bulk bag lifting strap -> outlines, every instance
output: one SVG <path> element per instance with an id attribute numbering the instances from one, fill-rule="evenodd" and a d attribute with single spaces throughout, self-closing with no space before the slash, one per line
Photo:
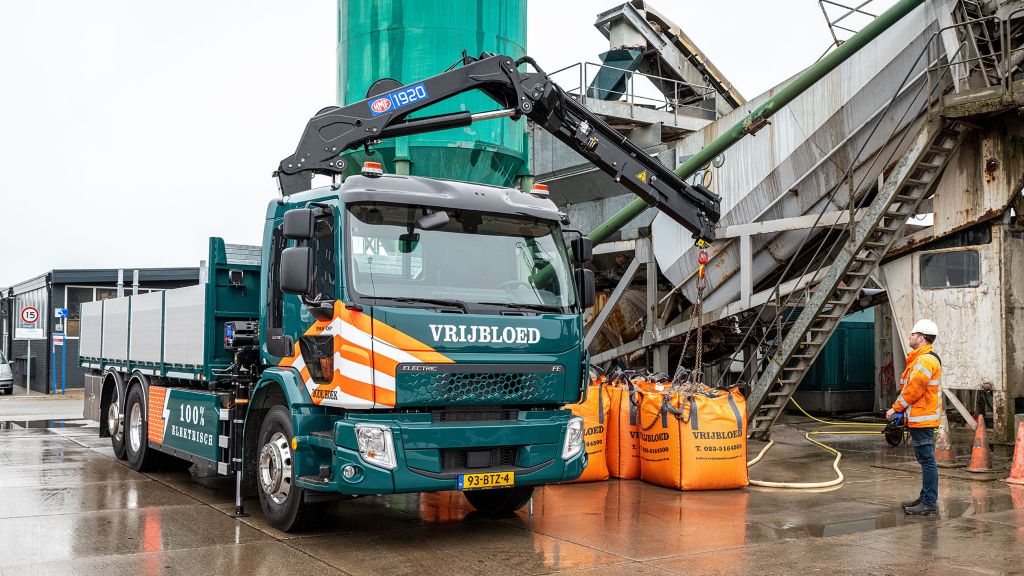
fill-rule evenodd
<path id="1" fill-rule="evenodd" d="M 625 479 L 635 479 L 640 477 L 639 417 L 641 393 L 636 384 L 627 376 L 623 375 L 615 380 L 610 387 L 611 406 L 607 442 L 607 462 L 610 476 Z"/>

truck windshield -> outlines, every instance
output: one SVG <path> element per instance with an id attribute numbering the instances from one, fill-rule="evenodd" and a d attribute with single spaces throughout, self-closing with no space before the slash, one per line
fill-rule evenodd
<path id="1" fill-rule="evenodd" d="M 0 351 L 0 364 L 6 364 L 7 362 L 6 358 L 5 358 L 3 353 L 1 349 Z"/>
<path id="2" fill-rule="evenodd" d="M 444 301 L 471 309 L 486 306 L 505 306 L 522 309 L 532 308 L 538 311 L 565 312 L 575 303 L 563 239 L 557 223 L 534 218 L 460 210 L 377 203 L 365 203 L 348 206 L 346 251 L 351 292 L 355 296 L 406 301 L 410 304 L 427 301 Z M 447 212 L 449 222 L 433 230 L 418 229 L 416 221 L 428 212 Z M 537 271 L 552 265 L 554 273 L 544 275 L 548 280 L 537 286 L 531 278 Z"/>

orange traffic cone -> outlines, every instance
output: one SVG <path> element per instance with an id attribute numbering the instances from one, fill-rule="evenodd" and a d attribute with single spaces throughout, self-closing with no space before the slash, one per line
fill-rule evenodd
<path id="1" fill-rule="evenodd" d="M 1003 481 L 1014 484 L 1024 484 L 1024 420 L 1018 426 L 1015 443 L 1014 455 L 1012 462 L 1010 476 Z"/>
<path id="2" fill-rule="evenodd" d="M 940 419 L 940 425 L 937 432 L 935 443 L 935 458 L 936 462 L 939 467 L 950 468 L 957 467 L 954 450 L 951 444 L 948 420 L 944 412 Z"/>
<path id="3" fill-rule="evenodd" d="M 974 472 L 988 472 L 992 471 L 990 449 L 987 441 L 987 437 L 983 415 L 979 414 L 977 418 L 977 427 L 971 456 L 967 471 Z"/>

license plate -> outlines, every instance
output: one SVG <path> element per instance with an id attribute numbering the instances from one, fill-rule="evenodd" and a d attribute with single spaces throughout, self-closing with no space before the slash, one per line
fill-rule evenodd
<path id="1" fill-rule="evenodd" d="M 515 477 L 514 472 L 496 472 L 492 473 L 485 473 L 465 474 L 459 475 L 458 482 L 458 486 L 459 490 L 469 490 L 488 489 L 513 486 Z"/>

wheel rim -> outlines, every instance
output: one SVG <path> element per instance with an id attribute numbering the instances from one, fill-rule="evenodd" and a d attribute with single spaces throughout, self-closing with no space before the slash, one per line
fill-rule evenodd
<path id="1" fill-rule="evenodd" d="M 261 449 L 258 466 L 261 489 L 272 500 L 277 504 L 282 504 L 286 500 L 292 485 L 292 455 L 287 438 L 281 432 L 276 432 Z"/>
<path id="2" fill-rule="evenodd" d="M 142 442 L 142 433 L 141 429 L 142 425 L 141 406 L 137 403 L 132 406 L 129 419 L 129 439 L 132 451 L 136 452 L 140 451 Z"/>
<path id="3" fill-rule="evenodd" d="M 116 441 L 121 442 L 123 439 L 123 431 L 121 428 L 119 414 L 119 406 L 115 403 L 111 403 L 108 409 L 107 419 L 108 421 L 108 429 L 111 435 Z"/>

